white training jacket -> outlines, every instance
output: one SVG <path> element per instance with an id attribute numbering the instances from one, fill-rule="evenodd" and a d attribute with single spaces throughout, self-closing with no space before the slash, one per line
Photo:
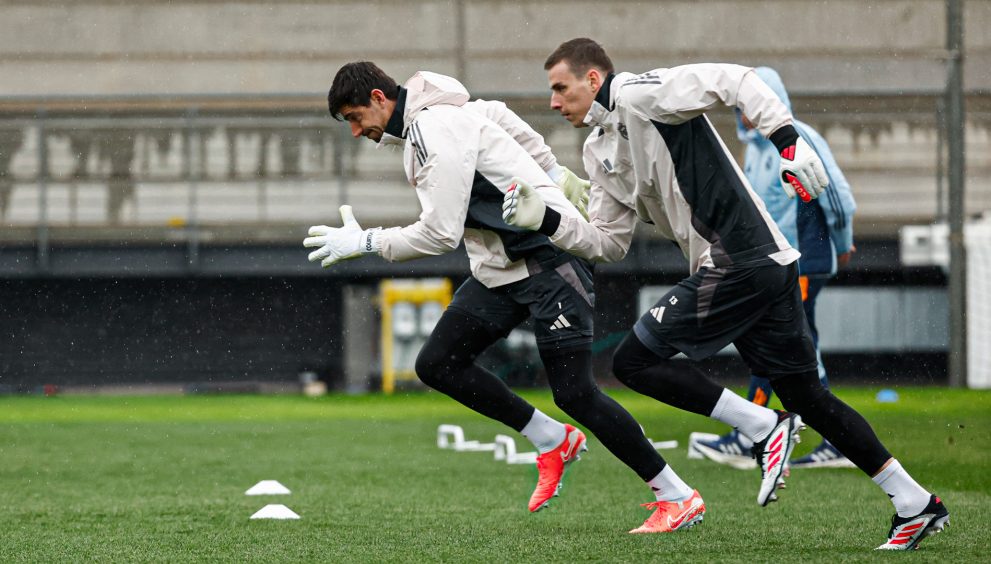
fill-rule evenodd
<path id="1" fill-rule="evenodd" d="M 518 136 L 545 166 L 556 167 L 553 155 L 537 134 L 535 139 L 525 132 L 533 130 L 501 103 L 481 101 L 468 105 L 469 92 L 455 78 L 421 70 L 400 89 L 395 110 L 380 144 L 404 144 L 404 168 L 410 184 L 415 188 L 422 210 L 418 221 L 410 226 L 386 229 L 379 233 L 380 253 L 388 261 L 400 261 L 445 253 L 456 249 L 463 237 L 469 259 L 472 275 L 487 287 L 496 287 L 520 280 L 544 268 L 552 268 L 568 260 L 568 255 L 553 245 L 545 235 L 506 224 L 502 219 L 502 201 L 513 177 L 518 176 L 534 187 L 549 206 L 567 218 L 582 217 L 538 163 L 510 133 Z M 498 118 L 500 123 L 489 119 L 486 114 Z"/>
<path id="2" fill-rule="evenodd" d="M 496 123 L 514 139 L 556 183 L 560 174 L 556 157 L 541 135 L 501 101 L 476 99 L 465 103 L 463 107 L 481 115 Z"/>
<path id="3" fill-rule="evenodd" d="M 606 263 L 622 259 L 629 250 L 638 216 L 681 247 L 693 273 L 702 267 L 752 266 L 767 264 L 791 264 L 801 255 L 789 245 L 703 112 L 724 105 L 739 107 L 765 136 L 792 121 L 791 114 L 778 98 L 748 67 L 724 64 L 695 64 L 637 74 L 609 75 L 584 121 L 593 128 L 583 147 L 583 161 L 592 184 L 589 207 L 590 221 L 564 216 L 550 241 L 578 256 Z"/>

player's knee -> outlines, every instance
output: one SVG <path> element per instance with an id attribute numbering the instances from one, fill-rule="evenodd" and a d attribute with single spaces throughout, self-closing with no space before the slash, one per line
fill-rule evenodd
<path id="1" fill-rule="evenodd" d="M 636 390 L 641 380 L 640 372 L 644 369 L 632 365 L 620 357 L 613 357 L 613 373 L 617 380 L 626 386 Z"/>
<path id="2" fill-rule="evenodd" d="M 801 414 L 806 413 L 811 409 L 815 409 L 830 393 L 828 389 L 824 387 L 819 379 L 817 371 L 811 371 L 806 373 L 780 376 L 772 380 L 772 389 L 778 396 L 784 408 L 789 411 Z"/>
<path id="3" fill-rule="evenodd" d="M 445 379 L 444 375 L 450 372 L 449 360 L 450 356 L 442 347 L 432 346 L 429 342 L 420 351 L 415 361 L 414 368 L 416 375 L 425 385 L 438 390 L 442 388 Z"/>
<path id="4" fill-rule="evenodd" d="M 620 355 L 613 356 L 613 373 L 619 382 L 633 390 L 640 391 L 645 387 L 648 374 L 647 366 L 637 362 L 633 362 L 629 359 Z"/>
<path id="5" fill-rule="evenodd" d="M 621 343 L 617 348 L 612 357 L 612 370 L 615 377 L 621 382 L 631 388 L 637 389 L 645 375 L 646 369 L 656 365 L 663 360 L 641 343 L 632 331 Z"/>
<path id="6" fill-rule="evenodd" d="M 553 389 L 553 398 L 556 406 L 569 415 L 573 417 L 579 416 L 588 411 L 594 403 L 597 394 L 601 393 L 597 387 L 593 385 L 591 386 L 570 386 L 564 389 Z"/>

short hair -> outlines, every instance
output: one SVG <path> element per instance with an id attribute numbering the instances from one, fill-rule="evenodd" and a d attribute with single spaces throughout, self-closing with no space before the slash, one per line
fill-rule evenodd
<path id="1" fill-rule="evenodd" d="M 576 38 L 563 43 L 545 60 L 544 69 L 548 70 L 564 60 L 573 74 L 580 76 L 593 67 L 607 74 L 614 72 L 613 63 L 601 45 L 589 38 Z"/>
<path id="2" fill-rule="evenodd" d="M 345 106 L 369 106 L 371 98 L 370 94 L 373 89 L 379 89 L 386 95 L 387 99 L 396 100 L 398 96 L 398 86 L 396 82 L 374 63 L 366 61 L 348 63 L 341 67 L 335 76 L 328 93 L 328 108 L 331 115 L 339 121 L 343 121 L 343 117 L 340 113 L 341 108 Z"/>

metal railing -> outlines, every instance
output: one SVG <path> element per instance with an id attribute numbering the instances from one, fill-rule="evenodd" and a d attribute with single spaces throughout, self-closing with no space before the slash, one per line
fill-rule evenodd
<path id="1" fill-rule="evenodd" d="M 215 241 L 275 242 L 298 238 L 301 226 L 335 220 L 337 207 L 344 202 L 354 205 L 361 219 L 371 224 L 411 221 L 420 213 L 415 194 L 405 182 L 400 156 L 389 150 L 376 150 L 371 141 L 350 139 L 348 128 L 319 111 L 280 112 L 270 107 L 262 110 L 248 108 L 225 113 L 193 107 L 163 113 L 150 106 L 141 111 L 91 113 L 84 111 L 51 113 L 42 106 L 34 112 L 0 116 L 0 243 L 37 246 L 40 259 L 54 241 L 186 241 L 193 254 L 200 243 Z M 859 200 L 858 220 L 864 225 L 886 225 L 937 217 L 941 211 L 938 108 L 932 99 L 916 96 L 925 103 L 888 103 L 870 97 L 834 98 L 796 98 L 797 113 L 826 135 Z M 508 100 L 542 134 L 564 164 L 580 171 L 580 147 L 587 130 L 576 130 L 546 109 L 543 98 Z M 988 96 L 977 104 L 969 146 L 969 205 L 975 209 L 991 208 L 991 140 L 988 135 Z M 738 147 L 730 112 L 710 114 L 729 146 Z"/>

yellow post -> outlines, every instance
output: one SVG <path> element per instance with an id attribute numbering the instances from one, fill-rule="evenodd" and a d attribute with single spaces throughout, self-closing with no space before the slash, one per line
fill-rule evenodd
<path id="1" fill-rule="evenodd" d="M 418 305 L 430 302 L 437 302 L 444 310 L 450 303 L 453 295 L 452 284 L 449 279 L 403 280 L 385 280 L 380 283 L 379 303 L 381 310 L 381 320 L 380 343 L 382 359 L 382 391 L 387 394 L 394 393 L 397 373 L 394 363 L 394 344 L 392 307 L 398 302 L 408 302 Z"/>
<path id="2" fill-rule="evenodd" d="M 395 372 L 393 362 L 392 310 L 392 296 L 394 292 L 390 281 L 385 280 L 380 285 L 381 326 L 380 347 L 382 358 L 382 388 L 384 393 L 393 394 L 395 386 Z"/>

